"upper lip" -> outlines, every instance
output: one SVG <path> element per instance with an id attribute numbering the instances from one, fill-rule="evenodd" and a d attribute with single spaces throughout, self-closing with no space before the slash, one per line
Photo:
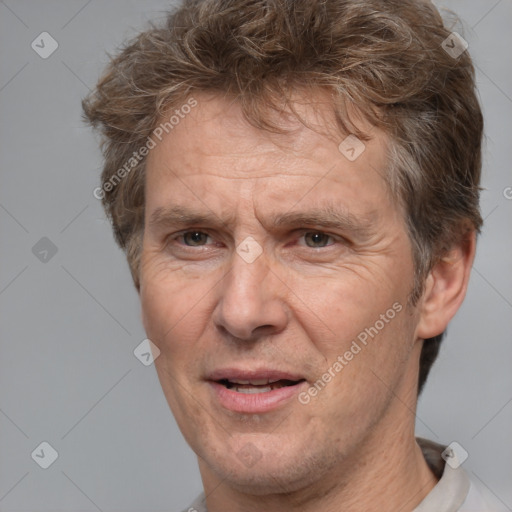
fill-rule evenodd
<path id="1" fill-rule="evenodd" d="M 257 384 L 280 381 L 280 380 L 297 381 L 305 380 L 305 378 L 297 373 L 274 369 L 268 368 L 263 368 L 246 370 L 238 368 L 224 368 L 215 370 L 208 374 L 206 379 L 212 381 L 220 381 L 227 380 L 232 382 Z"/>

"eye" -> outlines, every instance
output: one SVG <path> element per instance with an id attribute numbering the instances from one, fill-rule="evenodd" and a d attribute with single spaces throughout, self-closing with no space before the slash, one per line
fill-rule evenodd
<path id="1" fill-rule="evenodd" d="M 305 232 L 303 236 L 307 246 L 313 248 L 322 248 L 333 244 L 328 244 L 329 239 L 333 239 L 332 236 L 322 232 Z"/>
<path id="2" fill-rule="evenodd" d="M 184 232 L 175 238 L 179 239 L 181 238 L 186 246 L 196 247 L 205 245 L 209 235 L 203 232 L 193 230 L 195 231 L 190 231 Z"/>

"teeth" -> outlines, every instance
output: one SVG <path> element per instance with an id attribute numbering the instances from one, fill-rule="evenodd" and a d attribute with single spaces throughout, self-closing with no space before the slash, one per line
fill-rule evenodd
<path id="1" fill-rule="evenodd" d="M 250 383 L 252 385 L 265 385 L 269 383 L 269 379 L 254 379 L 256 380 L 251 380 Z"/>
<path id="2" fill-rule="evenodd" d="M 298 382 L 291 381 L 284 379 L 265 379 L 243 380 L 229 380 L 225 379 L 218 382 L 224 385 L 227 389 L 241 393 L 248 394 L 264 393 L 287 386 L 295 385 Z"/>
<path id="3" fill-rule="evenodd" d="M 268 383 L 268 385 L 254 384 L 252 381 L 251 384 L 240 384 L 231 382 L 227 385 L 228 389 L 238 392 L 248 394 L 265 393 L 285 386 L 285 383 L 276 381 L 272 383 Z"/>
<path id="4" fill-rule="evenodd" d="M 263 379 L 243 380 L 233 379 L 229 381 L 234 384 L 260 386 L 274 383 L 279 381 L 279 379 Z"/>
<path id="5" fill-rule="evenodd" d="M 247 387 L 241 388 L 243 387 L 233 386 L 235 387 L 231 388 L 237 392 L 245 394 L 254 394 L 268 392 L 272 390 L 273 388 L 269 386 L 265 387 Z"/>

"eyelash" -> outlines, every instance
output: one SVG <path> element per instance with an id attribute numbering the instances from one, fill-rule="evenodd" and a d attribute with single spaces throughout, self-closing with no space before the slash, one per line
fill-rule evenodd
<path id="1" fill-rule="evenodd" d="M 300 238 L 307 234 L 320 235 L 325 235 L 329 238 L 335 242 L 344 240 L 342 237 L 333 235 L 319 230 L 300 230 Z M 213 238 L 207 232 L 199 230 L 186 230 L 172 236 L 170 242 L 178 241 L 176 240 L 183 239 L 184 236 L 191 233 L 198 233 L 206 235 L 211 238 Z M 302 245 L 300 246 L 309 249 L 316 249 L 314 250 L 324 249 L 331 246 L 335 244 L 333 243 L 324 246 L 318 247 L 310 247 L 306 245 Z M 183 247 L 188 248 L 185 250 L 192 250 L 195 248 L 202 248 L 207 245 L 192 246 L 184 244 L 179 244 Z"/>

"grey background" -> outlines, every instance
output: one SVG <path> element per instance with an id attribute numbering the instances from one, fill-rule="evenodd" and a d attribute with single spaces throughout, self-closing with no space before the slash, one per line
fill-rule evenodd
<path id="1" fill-rule="evenodd" d="M 80 100 L 95 83 L 111 52 L 128 36 L 145 27 L 147 20 L 163 17 L 168 1 L 0 0 L 0 169 L 0 222 L 2 238 L 0 258 L 0 511 L 174 511 L 184 509 L 202 488 L 194 456 L 181 437 L 160 388 L 153 365 L 146 368 L 133 356 L 133 350 L 144 338 L 138 301 L 123 254 L 116 248 L 99 202 L 91 194 L 99 182 L 101 159 L 95 138 L 81 122 Z M 479 89 L 487 124 L 482 201 L 485 222 L 467 298 L 449 329 L 449 334 L 420 403 L 417 418 L 418 434 L 445 443 L 457 440 L 470 454 L 464 466 L 492 501 L 493 510 L 512 510 L 512 371 L 512 316 L 511 227 L 512 198 L 511 152 L 512 76 L 508 52 L 512 45 L 512 0 L 474 1 L 451 0 L 436 4 L 453 9 L 463 19 L 464 35 L 477 64 Z M 47 470 L 42 469 L 31 459 L 31 452 L 44 440 L 58 450 L 59 458 Z M 60 44 L 56 52 L 44 60 L 31 48 L 31 42 L 45 30 Z M 42 263 L 31 250 L 42 237 L 48 237 L 58 249 L 55 255 Z"/>

